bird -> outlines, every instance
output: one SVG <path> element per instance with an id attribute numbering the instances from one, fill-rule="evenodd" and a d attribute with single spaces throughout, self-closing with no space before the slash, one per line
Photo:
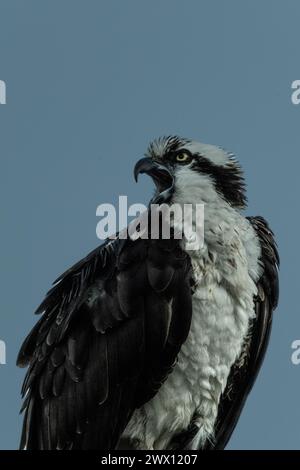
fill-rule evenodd
<path id="1" fill-rule="evenodd" d="M 157 450 L 219 450 L 225 448 L 233 432 L 262 364 L 270 336 L 273 314 L 278 303 L 279 289 L 279 255 L 273 233 L 263 216 L 244 216 L 247 205 L 245 178 L 241 167 L 234 155 L 220 147 L 173 135 L 159 137 L 152 141 L 143 157 L 134 165 L 135 180 L 143 173 L 153 178 L 155 189 L 147 210 L 151 213 L 151 205 L 167 205 L 202 204 L 204 208 L 203 243 L 196 249 L 187 249 L 187 240 L 171 234 L 169 238 L 157 237 L 117 237 L 107 240 L 57 279 L 36 312 L 41 316 L 21 346 L 17 361 L 19 367 L 28 367 L 22 389 L 24 417 L 20 449 L 70 450 L 83 449 L 111 450 L 116 449 Z"/>

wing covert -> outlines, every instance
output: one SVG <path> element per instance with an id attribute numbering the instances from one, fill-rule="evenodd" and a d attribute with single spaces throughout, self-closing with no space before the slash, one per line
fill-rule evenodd
<path id="1" fill-rule="evenodd" d="M 29 366 L 23 387 L 25 417 L 20 448 L 33 449 L 114 449 L 134 409 L 152 397 L 170 372 L 182 344 L 188 334 L 191 316 L 190 259 L 180 248 L 177 240 L 115 240 L 101 246 L 58 278 L 37 311 L 43 315 L 25 341 L 20 351 L 17 363 L 21 366 Z"/>

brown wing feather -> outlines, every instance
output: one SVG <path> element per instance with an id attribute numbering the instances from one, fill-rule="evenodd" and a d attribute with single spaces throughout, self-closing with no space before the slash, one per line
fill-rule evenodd
<path id="1" fill-rule="evenodd" d="M 154 395 L 171 370 L 179 350 L 189 331 L 191 315 L 190 259 L 180 248 L 177 240 L 147 241 L 116 240 L 97 249 L 59 278 L 37 311 L 43 312 L 40 320 L 26 339 L 21 349 L 18 360 L 20 366 L 29 366 L 23 387 L 25 417 L 21 442 L 21 449 L 114 449 L 134 409 Z"/>

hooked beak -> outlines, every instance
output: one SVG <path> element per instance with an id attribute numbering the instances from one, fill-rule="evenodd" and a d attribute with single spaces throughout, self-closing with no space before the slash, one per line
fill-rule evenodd
<path id="1" fill-rule="evenodd" d="M 138 177 L 140 173 L 145 173 L 152 177 L 156 187 L 158 193 L 155 198 L 152 202 L 159 203 L 167 201 L 173 192 L 174 178 L 170 171 L 166 166 L 159 163 L 153 160 L 152 158 L 147 157 L 139 160 L 136 164 L 134 170 L 134 177 L 136 182 L 138 181 Z"/>

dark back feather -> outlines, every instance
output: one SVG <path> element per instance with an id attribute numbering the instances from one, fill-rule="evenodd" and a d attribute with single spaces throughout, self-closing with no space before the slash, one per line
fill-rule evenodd
<path id="1" fill-rule="evenodd" d="M 25 411 L 21 449 L 111 449 L 115 447 L 134 409 L 142 404 L 155 394 L 171 370 L 177 355 L 189 331 L 191 316 L 190 259 L 180 248 L 177 240 L 116 240 L 101 246 L 58 278 L 37 311 L 43 315 L 24 342 L 18 357 L 18 365 L 28 367 L 22 391 L 25 398 L 23 407 Z"/>

